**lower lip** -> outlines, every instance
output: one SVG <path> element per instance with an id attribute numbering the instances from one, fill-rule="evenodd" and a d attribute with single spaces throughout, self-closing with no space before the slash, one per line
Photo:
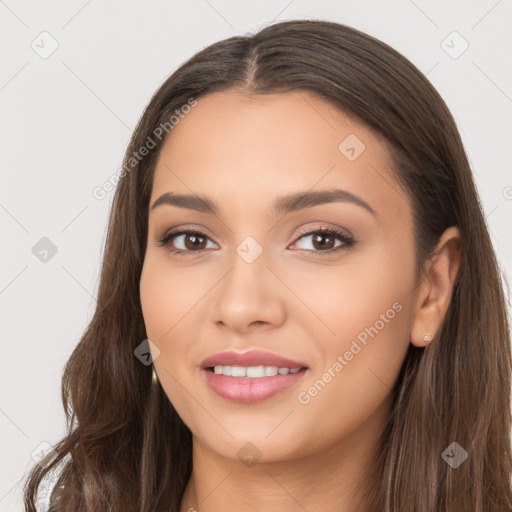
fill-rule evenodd
<path id="1" fill-rule="evenodd" d="M 291 374 L 257 378 L 237 377 L 231 377 L 217 374 L 207 369 L 202 372 L 204 372 L 209 386 L 216 394 L 228 400 L 239 403 L 256 403 L 270 398 L 294 385 L 303 378 L 308 369 L 301 369 L 299 372 Z"/>

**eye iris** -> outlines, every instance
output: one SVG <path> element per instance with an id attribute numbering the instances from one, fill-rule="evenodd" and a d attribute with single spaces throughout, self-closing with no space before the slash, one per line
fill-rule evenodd
<path id="1" fill-rule="evenodd" d="M 334 237 L 332 235 L 325 233 L 319 233 L 313 235 L 313 244 L 315 248 L 324 249 L 326 248 L 326 245 L 328 245 L 334 241 Z M 329 242 L 325 243 L 319 242 L 319 239 L 327 239 L 328 241 Z M 329 247 L 326 249 L 330 249 L 334 247 Z M 318 242 L 320 246 L 316 246 Z"/>
<path id="2" fill-rule="evenodd" d="M 185 246 L 189 249 L 197 249 L 197 248 L 201 249 L 204 247 L 199 247 L 201 244 L 201 242 L 198 242 L 198 239 L 202 239 L 203 243 L 204 243 L 205 238 L 197 234 L 189 234 L 185 236 Z M 192 239 L 195 240 L 192 244 L 187 243 Z"/>

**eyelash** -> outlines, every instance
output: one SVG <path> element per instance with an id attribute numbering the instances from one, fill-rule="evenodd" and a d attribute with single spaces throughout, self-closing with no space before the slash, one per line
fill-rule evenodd
<path id="1" fill-rule="evenodd" d="M 306 249 L 301 249 L 323 255 L 326 254 L 332 254 L 343 250 L 347 250 L 354 246 L 356 242 L 353 238 L 342 232 L 336 229 L 332 228 L 321 227 L 314 230 L 305 231 L 301 232 L 296 240 L 297 241 L 306 236 L 318 234 L 324 234 L 333 236 L 341 241 L 343 245 L 324 251 L 318 251 Z M 171 240 L 176 237 L 184 234 L 189 235 L 197 235 L 205 238 L 209 238 L 208 236 L 200 231 L 192 229 L 188 230 L 184 229 L 178 231 L 166 233 L 160 241 L 160 246 L 165 248 L 170 252 L 182 256 L 189 256 L 200 253 L 201 253 L 207 249 L 202 249 L 195 251 L 185 251 L 178 249 L 173 249 L 168 245 Z"/>

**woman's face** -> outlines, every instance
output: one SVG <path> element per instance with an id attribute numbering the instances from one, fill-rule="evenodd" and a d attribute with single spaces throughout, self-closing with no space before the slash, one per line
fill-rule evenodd
<path id="1" fill-rule="evenodd" d="M 154 364 L 163 389 L 197 441 L 221 456 L 235 459 L 253 455 L 263 462 L 303 457 L 334 445 L 366 439 L 381 430 L 390 410 L 391 391 L 408 348 L 415 307 L 416 271 L 411 204 L 390 170 L 386 149 L 375 133 L 312 94 L 305 91 L 252 97 L 233 92 L 214 93 L 199 98 L 197 105 L 175 125 L 165 143 L 156 166 L 149 210 L 148 242 L 140 284 L 141 301 L 148 338 L 156 345 Z M 284 363 L 265 357 L 205 360 L 224 351 L 243 354 L 257 350 L 293 361 Z M 273 367 L 289 367 L 294 373 L 280 372 Z M 202 366 L 218 366 L 216 373 Z"/>

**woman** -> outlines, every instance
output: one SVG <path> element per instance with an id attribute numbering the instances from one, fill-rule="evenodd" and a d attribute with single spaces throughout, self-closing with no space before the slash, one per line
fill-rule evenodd
<path id="1" fill-rule="evenodd" d="M 506 311 L 498 269 L 465 151 L 451 114 L 434 88 L 408 60 L 383 43 L 350 27 L 323 21 L 292 21 L 271 25 L 251 36 L 230 38 L 205 48 L 179 68 L 155 93 L 133 134 L 118 181 L 110 222 L 95 315 L 67 364 L 63 380 L 63 398 L 70 433 L 55 447 L 59 457 L 43 461 L 31 474 L 25 489 L 26 511 L 33 511 L 38 485 L 47 472 L 63 465 L 49 510 L 174 511 L 250 510 L 429 511 L 511 511 L 510 386 L 511 358 Z"/>

